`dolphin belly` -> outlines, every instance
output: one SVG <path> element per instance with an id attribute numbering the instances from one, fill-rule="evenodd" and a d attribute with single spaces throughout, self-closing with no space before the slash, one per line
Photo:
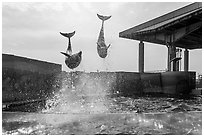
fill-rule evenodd
<path id="1" fill-rule="evenodd" d="M 80 62 L 81 61 L 77 62 L 76 62 L 72 60 L 65 60 L 65 64 L 66 64 L 68 68 L 73 69 L 79 66 Z"/>
<path id="2" fill-rule="evenodd" d="M 101 58 L 105 58 L 107 55 L 107 49 L 108 48 L 104 47 L 97 46 L 97 50 L 98 54 Z"/>
<path id="3" fill-rule="evenodd" d="M 73 69 L 79 66 L 79 65 L 81 61 L 81 57 L 80 59 L 76 61 L 76 59 L 75 59 L 71 57 L 65 60 L 65 64 L 66 64 L 68 68 Z"/>
<path id="4" fill-rule="evenodd" d="M 73 69 L 77 67 L 78 67 L 81 62 L 82 58 L 81 55 L 82 57 L 82 53 L 80 50 L 80 52 L 71 56 L 66 58 L 65 63 L 66 64 L 68 68 Z"/>

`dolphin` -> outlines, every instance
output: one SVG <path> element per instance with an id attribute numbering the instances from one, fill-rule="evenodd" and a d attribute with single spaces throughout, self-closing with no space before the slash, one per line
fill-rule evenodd
<path id="1" fill-rule="evenodd" d="M 65 64 L 66 64 L 68 68 L 73 69 L 79 66 L 80 63 L 82 59 L 82 51 L 78 52 L 79 53 L 72 54 L 71 42 L 70 38 L 75 34 L 75 30 L 74 32 L 68 33 L 64 33 L 60 32 L 61 35 L 67 38 L 68 38 L 68 47 L 66 51 L 66 53 L 62 52 L 59 52 L 64 55 L 65 55 Z"/>
<path id="2" fill-rule="evenodd" d="M 99 35 L 97 43 L 97 51 L 99 55 L 101 58 L 105 58 L 107 55 L 107 51 L 110 46 L 110 43 L 107 47 L 105 43 L 104 32 L 104 21 L 108 20 L 108 19 L 112 17 L 110 16 L 104 16 L 97 14 L 98 18 L 102 20 L 102 25 Z"/>

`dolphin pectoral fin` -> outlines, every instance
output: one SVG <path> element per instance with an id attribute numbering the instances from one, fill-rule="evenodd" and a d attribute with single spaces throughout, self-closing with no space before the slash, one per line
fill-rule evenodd
<path id="1" fill-rule="evenodd" d="M 107 50 L 111 45 L 110 43 L 109 46 L 108 45 Z"/>
<path id="2" fill-rule="evenodd" d="M 72 57 L 66 53 L 62 52 L 59 52 L 62 54 L 68 57 Z"/>

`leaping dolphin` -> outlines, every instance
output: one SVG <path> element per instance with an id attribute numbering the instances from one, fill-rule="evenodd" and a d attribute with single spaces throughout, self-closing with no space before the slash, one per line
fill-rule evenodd
<path id="1" fill-rule="evenodd" d="M 107 55 L 107 51 L 110 46 L 110 43 L 109 46 L 106 46 L 105 42 L 104 33 L 104 21 L 109 19 L 110 18 L 112 17 L 110 16 L 104 16 L 97 14 L 98 18 L 102 20 L 102 25 L 99 35 L 97 43 L 97 51 L 99 55 L 101 58 L 105 58 Z"/>
<path id="2" fill-rule="evenodd" d="M 66 64 L 68 68 L 73 69 L 79 66 L 80 63 L 82 58 L 82 51 L 81 51 L 77 53 L 72 55 L 71 41 L 70 39 L 75 33 L 75 31 L 71 33 L 61 33 L 60 31 L 61 36 L 62 34 L 63 36 L 68 38 L 68 47 L 66 51 L 66 53 L 62 52 L 59 53 L 63 53 L 61 54 L 65 55 L 66 59 L 65 57 L 65 64 Z"/>

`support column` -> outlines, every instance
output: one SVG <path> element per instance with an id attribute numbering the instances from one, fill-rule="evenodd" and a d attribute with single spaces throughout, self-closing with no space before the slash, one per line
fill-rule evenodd
<path id="1" fill-rule="evenodd" d="M 176 71 L 176 62 L 174 60 L 176 56 L 176 48 L 171 42 L 170 47 L 170 64 L 171 62 L 170 67 L 171 67 L 170 71 Z"/>
<path id="2" fill-rule="evenodd" d="M 189 63 L 189 53 L 188 49 L 185 49 L 184 54 L 184 71 L 188 71 Z"/>
<path id="3" fill-rule="evenodd" d="M 166 44 L 168 50 L 167 57 L 167 71 L 170 71 L 171 69 L 170 56 L 170 47 L 168 43 L 167 42 L 167 46 Z"/>
<path id="4" fill-rule="evenodd" d="M 179 67 L 180 61 L 178 61 L 180 60 L 176 61 L 176 71 L 179 71 Z"/>
<path id="5" fill-rule="evenodd" d="M 176 58 L 176 48 L 173 44 L 172 49 L 172 59 Z M 176 61 L 174 61 L 172 62 L 173 66 L 173 71 L 176 71 Z"/>
<path id="6" fill-rule="evenodd" d="M 139 46 L 139 72 L 142 73 L 144 72 L 144 45 L 143 41 L 140 41 Z"/>

